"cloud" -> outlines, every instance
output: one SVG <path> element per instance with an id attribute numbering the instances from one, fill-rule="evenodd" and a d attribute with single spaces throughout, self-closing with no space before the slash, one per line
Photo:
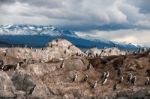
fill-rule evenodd
<path id="1" fill-rule="evenodd" d="M 5 4 L 11 4 L 15 2 L 15 0 L 0 0 L 0 5 Z"/>
<path id="2" fill-rule="evenodd" d="M 104 39 L 108 39 L 114 41 L 120 42 L 133 43 L 141 44 L 143 45 L 150 46 L 150 30 L 129 29 L 121 29 L 123 30 L 108 31 L 104 31 L 94 30 L 87 32 L 76 32 L 77 35 L 83 38 L 88 38 L 101 39 L 99 38 Z"/>
<path id="3" fill-rule="evenodd" d="M 114 26 L 120 26 L 115 28 L 115 30 L 119 29 L 130 28 L 145 28 L 149 29 L 150 27 L 150 21 L 149 16 L 150 18 L 149 9 L 149 0 L 96 0 L 0 0 L 0 18 L 1 24 L 20 24 L 24 23 L 31 24 L 49 24 L 57 26 L 68 29 L 81 31 L 82 30 L 87 30 L 98 29 L 102 27 L 111 30 L 112 26 L 114 30 Z"/>

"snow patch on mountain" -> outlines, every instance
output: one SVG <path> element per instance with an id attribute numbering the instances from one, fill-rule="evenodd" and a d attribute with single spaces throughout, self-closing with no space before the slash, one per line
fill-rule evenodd
<path id="1" fill-rule="evenodd" d="M 64 35 L 76 36 L 76 34 L 73 34 L 75 33 L 70 31 L 64 30 L 62 30 L 51 25 L 47 26 L 33 25 L 0 25 L 0 35 L 43 35 L 56 36 L 60 36 L 66 34 Z"/>

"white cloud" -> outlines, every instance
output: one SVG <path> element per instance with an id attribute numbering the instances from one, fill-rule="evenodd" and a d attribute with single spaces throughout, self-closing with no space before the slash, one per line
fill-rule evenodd
<path id="1" fill-rule="evenodd" d="M 97 30 L 91 31 L 87 33 L 88 32 L 76 32 L 77 35 L 84 38 L 91 37 L 89 38 L 99 39 L 103 38 L 104 39 L 108 39 L 114 41 L 121 42 L 134 43 L 141 44 L 145 45 L 150 46 L 150 30 L 143 30 L 129 29 L 127 29 L 125 30 L 108 31 L 101 31 Z"/>

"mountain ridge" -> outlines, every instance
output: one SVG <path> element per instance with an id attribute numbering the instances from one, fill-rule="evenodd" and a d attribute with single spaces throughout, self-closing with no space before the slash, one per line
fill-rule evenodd
<path id="1" fill-rule="evenodd" d="M 46 43 L 47 42 L 57 38 L 63 38 L 68 40 L 74 44 L 75 45 L 82 48 L 89 48 L 96 47 L 101 48 L 108 47 L 106 48 L 113 47 L 117 47 L 121 49 L 132 49 L 134 50 L 142 46 L 138 45 L 132 44 L 127 44 L 113 41 L 104 39 L 92 39 L 79 37 L 75 32 L 67 30 L 60 29 L 51 25 L 46 26 L 38 25 L 31 25 L 23 24 L 19 24 L 17 25 L 0 25 L 0 31 L 1 41 L 8 43 L 24 44 L 26 44 L 30 46 L 37 47 L 35 46 L 41 47 L 45 45 Z"/>

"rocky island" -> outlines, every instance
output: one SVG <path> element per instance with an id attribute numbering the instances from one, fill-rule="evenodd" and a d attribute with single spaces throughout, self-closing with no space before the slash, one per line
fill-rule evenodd
<path id="1" fill-rule="evenodd" d="M 150 82 L 149 78 L 150 74 L 150 56 L 148 51 L 137 53 L 128 53 L 120 50 L 116 48 L 102 49 L 98 49 L 94 48 L 84 52 L 65 39 L 57 39 L 48 43 L 45 47 L 41 48 L 16 47 L 8 48 L 0 48 L 0 99 L 150 99 Z"/>

